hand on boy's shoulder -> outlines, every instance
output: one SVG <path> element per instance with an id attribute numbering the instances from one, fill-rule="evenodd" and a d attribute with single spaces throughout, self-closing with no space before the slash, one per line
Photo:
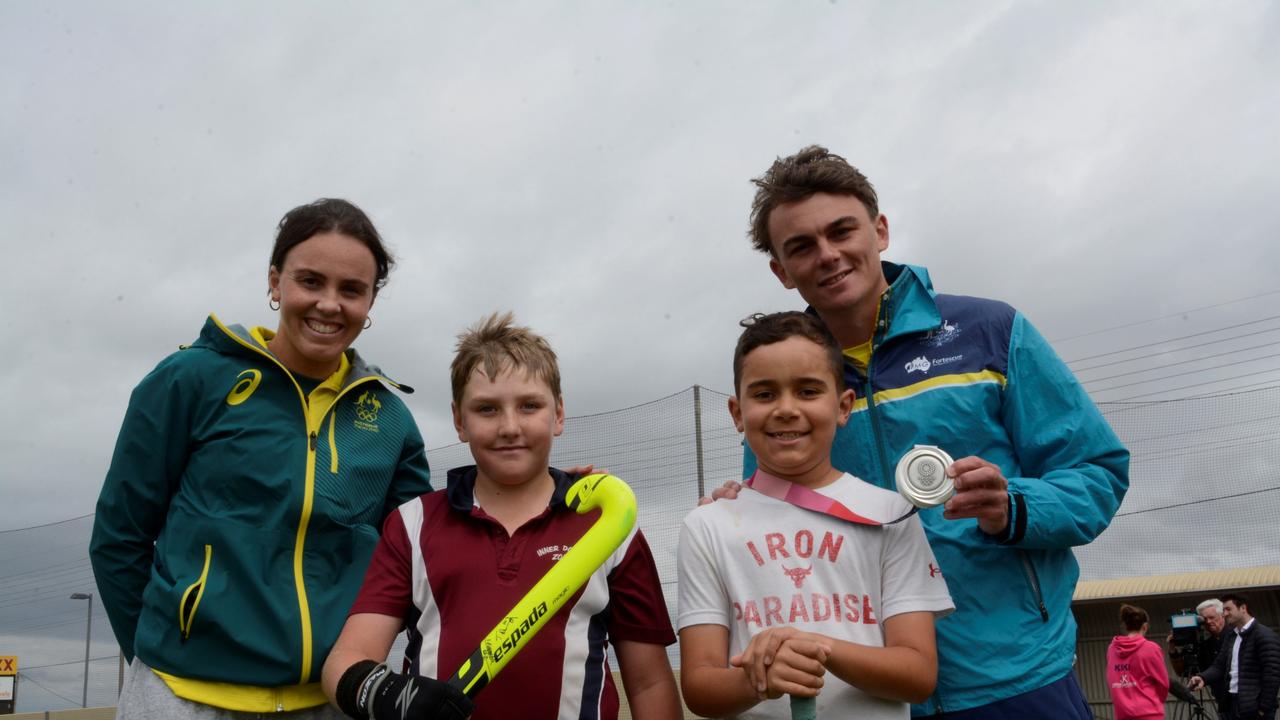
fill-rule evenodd
<path id="1" fill-rule="evenodd" d="M 734 481 L 727 481 L 720 487 L 714 489 L 710 497 L 700 497 L 697 504 L 701 506 L 710 504 L 715 501 L 720 500 L 732 500 L 737 498 L 742 487 L 741 483 Z"/>

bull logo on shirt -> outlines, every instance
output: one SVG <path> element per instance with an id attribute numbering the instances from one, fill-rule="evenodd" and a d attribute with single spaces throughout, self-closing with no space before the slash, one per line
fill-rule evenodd
<path id="1" fill-rule="evenodd" d="M 812 574 L 812 565 L 804 567 L 789 568 L 782 564 L 783 572 L 793 581 L 797 589 L 801 588 L 805 578 Z"/>

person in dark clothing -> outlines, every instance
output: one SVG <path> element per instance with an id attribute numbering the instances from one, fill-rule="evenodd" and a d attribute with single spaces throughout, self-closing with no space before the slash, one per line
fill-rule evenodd
<path id="1" fill-rule="evenodd" d="M 1195 655 L 1195 667 L 1188 667 L 1184 657 L 1179 653 L 1172 653 L 1173 633 L 1169 634 L 1166 645 L 1171 649 L 1170 664 L 1179 677 L 1184 678 L 1197 674 L 1211 667 L 1220 649 L 1225 636 L 1224 631 L 1226 627 L 1222 612 L 1223 602 L 1216 598 L 1211 598 L 1197 604 L 1196 611 L 1208 633 L 1197 644 Z M 1205 684 L 1217 704 L 1219 717 L 1224 717 L 1223 705 L 1227 695 L 1226 678 L 1219 678 L 1217 682 Z M 1188 699 L 1178 693 L 1183 686 L 1179 683 L 1172 683 L 1171 690 L 1181 699 Z"/>
<path id="2" fill-rule="evenodd" d="M 1275 720 L 1277 707 L 1277 693 L 1280 689 L 1280 635 L 1258 621 L 1249 613 L 1247 602 L 1242 596 L 1230 594 L 1222 597 L 1224 618 L 1233 631 L 1227 633 L 1213 665 L 1200 674 L 1192 677 L 1187 685 L 1194 691 L 1221 678 L 1227 681 L 1226 712 L 1221 716 L 1229 720 Z"/>

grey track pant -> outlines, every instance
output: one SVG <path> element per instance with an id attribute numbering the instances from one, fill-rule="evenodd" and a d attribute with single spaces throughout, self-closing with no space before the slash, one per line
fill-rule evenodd
<path id="1" fill-rule="evenodd" d="M 328 705 L 298 711 L 277 713 L 256 713 L 232 711 L 186 700 L 175 695 L 160 677 L 135 657 L 128 670 L 118 705 L 116 720 L 256 720 L 260 718 L 273 718 L 277 720 L 343 720 L 345 715 Z"/>

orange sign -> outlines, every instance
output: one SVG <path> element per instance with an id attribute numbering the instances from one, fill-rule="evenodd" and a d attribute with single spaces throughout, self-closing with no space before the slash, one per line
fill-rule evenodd
<path id="1" fill-rule="evenodd" d="M 10 676 L 17 675 L 18 671 L 18 660 L 17 656 L 0 656 L 0 676 Z"/>

